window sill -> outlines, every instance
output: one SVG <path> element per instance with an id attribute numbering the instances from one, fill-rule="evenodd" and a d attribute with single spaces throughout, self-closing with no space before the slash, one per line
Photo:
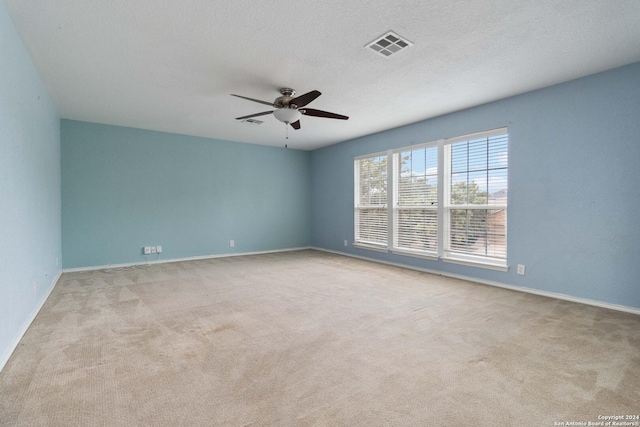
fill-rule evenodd
<path id="1" fill-rule="evenodd" d="M 405 249 L 400 249 L 396 248 L 391 250 L 392 253 L 399 255 L 415 257 L 425 259 L 436 261 L 438 260 L 438 256 L 422 252 L 409 250 Z"/>
<path id="2" fill-rule="evenodd" d="M 356 248 L 370 250 L 374 251 L 387 253 L 389 249 L 385 246 L 370 245 L 362 243 L 353 243 L 352 246 Z"/>
<path id="3" fill-rule="evenodd" d="M 474 267 L 489 269 L 507 272 L 509 268 L 506 263 L 506 260 L 504 263 L 496 261 L 479 260 L 475 259 L 458 257 L 447 256 L 449 257 L 441 257 L 442 261 L 446 262 Z"/>

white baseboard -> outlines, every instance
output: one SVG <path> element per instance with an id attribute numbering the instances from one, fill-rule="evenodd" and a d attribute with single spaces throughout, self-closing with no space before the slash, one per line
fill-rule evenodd
<path id="1" fill-rule="evenodd" d="M 539 290 L 531 288 L 509 285 L 498 282 L 492 281 L 430 269 L 423 268 L 365 257 L 344 252 L 336 251 L 315 247 L 311 247 L 311 249 L 331 253 L 347 256 L 364 260 L 418 271 L 437 275 L 459 279 L 482 284 L 527 293 L 563 300 L 625 312 L 640 315 L 640 309 L 638 308 L 608 303 L 552 292 Z"/>
<path id="2" fill-rule="evenodd" d="M 311 249 L 311 247 L 299 247 L 295 248 L 289 248 L 273 250 L 263 251 L 248 252 L 219 254 L 181 258 L 154 260 L 134 263 L 112 264 L 104 265 L 63 269 L 62 273 L 78 272 L 111 269 L 133 267 L 146 265 L 168 263 L 189 261 L 210 259 L 252 255 L 285 252 Z"/>
<path id="3" fill-rule="evenodd" d="M 1 372 L 20 342 L 24 335 L 51 294 L 62 274 L 62 271 L 59 271 L 50 284 L 48 291 L 44 295 L 25 322 L 16 337 L 0 360 L 0 372 Z"/>

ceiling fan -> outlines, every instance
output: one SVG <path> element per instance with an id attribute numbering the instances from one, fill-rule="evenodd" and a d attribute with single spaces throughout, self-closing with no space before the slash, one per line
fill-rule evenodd
<path id="1" fill-rule="evenodd" d="M 321 92 L 314 90 L 305 94 L 295 97 L 296 91 L 290 88 L 281 88 L 280 92 L 282 96 L 276 98 L 274 102 L 268 102 L 234 94 L 230 95 L 273 107 L 275 110 L 258 113 L 253 114 L 236 118 L 236 120 L 242 120 L 265 115 L 272 114 L 280 121 L 292 127 L 297 130 L 301 128 L 299 119 L 302 115 L 345 120 L 349 118 L 346 116 L 310 108 L 304 108 L 311 102 L 321 95 Z"/>

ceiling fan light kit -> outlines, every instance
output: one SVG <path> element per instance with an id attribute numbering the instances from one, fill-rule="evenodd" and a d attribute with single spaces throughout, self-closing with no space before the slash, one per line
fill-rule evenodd
<path id="1" fill-rule="evenodd" d="M 284 123 L 289 124 L 295 122 L 299 120 L 302 114 L 296 109 L 288 107 L 289 108 L 282 108 L 274 111 L 273 114 L 278 120 Z"/>
<path id="2" fill-rule="evenodd" d="M 275 110 L 262 112 L 236 118 L 236 120 L 246 121 L 251 118 L 271 114 L 273 114 L 277 120 L 291 126 L 296 130 L 300 130 L 300 119 L 302 115 L 343 120 L 348 120 L 348 116 L 338 114 L 304 107 L 321 95 L 321 92 L 314 90 L 297 97 L 295 97 L 296 93 L 294 89 L 287 88 L 280 89 L 281 96 L 275 99 L 273 103 L 239 95 L 231 94 L 233 96 L 258 103 L 272 106 Z"/>

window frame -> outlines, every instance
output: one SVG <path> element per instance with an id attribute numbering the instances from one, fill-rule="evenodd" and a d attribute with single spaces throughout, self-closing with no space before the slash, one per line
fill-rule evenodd
<path id="1" fill-rule="evenodd" d="M 389 152 L 385 151 L 359 156 L 354 159 L 354 241 L 353 246 L 371 250 L 383 251 L 386 252 L 388 248 L 389 236 L 388 232 L 389 220 L 389 200 L 390 196 L 389 177 Z M 386 196 L 384 204 L 374 205 L 362 205 L 360 190 L 361 175 L 360 172 L 363 159 L 364 160 L 374 159 L 380 157 L 386 157 Z M 386 229 L 387 227 L 386 240 L 384 243 L 371 241 L 361 238 L 360 217 L 359 212 L 366 209 L 384 209 L 386 212 Z"/>
<path id="2" fill-rule="evenodd" d="M 506 188 L 508 193 L 508 170 L 509 134 L 507 126 L 496 129 L 427 142 L 354 157 L 354 247 L 447 262 L 503 271 L 508 271 L 507 233 L 508 194 L 506 203 L 490 204 L 488 198 L 485 204 L 451 204 L 451 189 L 453 180 L 451 174 L 451 148 L 454 144 L 502 135 L 506 135 L 507 160 L 504 168 L 507 181 Z M 398 188 L 402 180 L 401 155 L 405 152 L 433 148 L 437 150 L 436 168 L 437 188 L 437 198 L 436 207 L 415 205 L 416 209 L 436 211 L 436 250 L 427 250 L 404 247 L 398 243 L 401 224 L 399 213 L 404 209 L 411 209 L 410 205 L 400 205 L 399 200 L 402 190 Z M 452 213 L 455 209 L 504 210 L 504 257 L 478 255 L 452 249 L 450 222 Z M 368 207 L 360 205 L 360 161 L 386 155 L 386 190 L 387 194 L 385 208 L 387 213 L 386 230 L 386 243 L 367 242 L 359 238 L 359 211 Z M 487 196 L 489 187 L 487 182 Z"/>
<path id="3" fill-rule="evenodd" d="M 487 268 L 502 270 L 508 270 L 507 257 L 507 227 L 508 195 L 506 203 L 494 204 L 487 203 L 483 204 L 455 204 L 451 203 L 452 174 L 450 169 L 452 161 L 451 148 L 454 144 L 505 135 L 507 140 L 507 154 L 509 145 L 509 137 L 508 128 L 505 127 L 456 137 L 447 139 L 442 142 L 443 154 L 445 161 L 443 165 L 444 194 L 442 206 L 443 224 L 442 230 L 443 244 L 440 257 L 443 261 L 468 265 L 480 265 Z M 482 256 L 452 249 L 451 236 L 451 215 L 453 210 L 504 210 L 504 250 L 505 254 L 504 258 L 486 255 Z M 507 165 L 504 169 L 508 172 L 509 167 L 507 157 Z M 507 193 L 508 191 L 508 176 L 507 178 Z"/>
<path id="4" fill-rule="evenodd" d="M 439 141 L 434 141 L 410 146 L 392 150 L 393 168 L 392 182 L 393 192 L 393 201 L 392 206 L 393 216 L 390 231 L 392 237 L 390 250 L 394 253 L 436 260 L 440 257 L 439 251 L 442 245 L 439 237 L 440 223 L 440 212 L 442 183 L 440 177 Z M 400 188 L 402 171 L 400 166 L 402 153 L 409 151 L 426 150 L 430 148 L 436 148 L 436 175 L 437 179 L 436 192 L 436 205 L 400 205 L 399 199 L 402 192 Z M 400 210 L 408 210 L 408 209 L 436 211 L 436 247 L 433 251 L 408 248 L 399 245 L 400 228 L 401 224 L 399 217 Z"/>

